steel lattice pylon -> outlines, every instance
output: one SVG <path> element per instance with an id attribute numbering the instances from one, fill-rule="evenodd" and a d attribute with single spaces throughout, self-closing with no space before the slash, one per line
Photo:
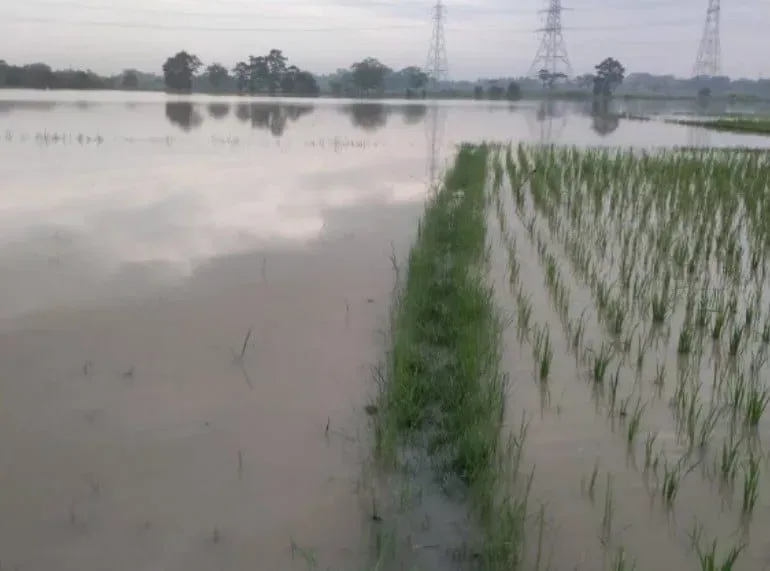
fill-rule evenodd
<path id="1" fill-rule="evenodd" d="M 705 24 L 702 37 L 699 46 L 695 64 L 693 70 L 693 77 L 699 77 L 706 76 L 711 77 L 718 76 L 721 72 L 720 18 L 720 0 L 709 0 Z"/>
<path id="2" fill-rule="evenodd" d="M 546 69 L 551 75 L 562 74 L 568 77 L 572 75 L 572 68 L 567 53 L 566 44 L 563 37 L 561 17 L 562 9 L 561 0 L 548 0 L 550 6 L 545 10 L 546 16 L 545 26 L 537 31 L 542 33 L 541 40 L 530 70 L 529 75 L 536 76 L 540 70 Z"/>
<path id="3" fill-rule="evenodd" d="M 426 71 L 429 75 L 434 90 L 440 81 L 446 81 L 448 78 L 448 61 L 446 51 L 446 46 L 444 24 L 446 10 L 442 0 L 438 0 L 433 9 L 433 29 L 427 61 L 426 67 Z"/>

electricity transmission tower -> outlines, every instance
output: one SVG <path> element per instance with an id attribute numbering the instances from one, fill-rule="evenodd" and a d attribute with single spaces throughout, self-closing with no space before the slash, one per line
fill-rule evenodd
<path id="1" fill-rule="evenodd" d="M 537 31 L 542 33 L 541 40 L 529 73 L 532 76 L 537 76 L 540 70 L 546 70 L 553 78 L 562 73 L 565 77 L 572 76 L 572 68 L 570 64 L 562 31 L 561 15 L 562 11 L 561 0 L 548 0 L 549 6 L 546 11 L 546 21 L 545 26 Z"/>
<path id="2" fill-rule="evenodd" d="M 709 0 L 705 24 L 703 34 L 699 46 L 695 64 L 693 70 L 693 77 L 706 76 L 713 77 L 719 75 L 721 71 L 720 21 L 720 0 Z"/>
<path id="3" fill-rule="evenodd" d="M 440 81 L 444 81 L 448 79 L 448 61 L 446 52 L 445 31 L 444 27 L 445 13 L 445 7 L 442 0 L 437 0 L 436 4 L 433 9 L 433 29 L 427 61 L 426 70 L 430 78 L 431 86 L 435 89 Z"/>

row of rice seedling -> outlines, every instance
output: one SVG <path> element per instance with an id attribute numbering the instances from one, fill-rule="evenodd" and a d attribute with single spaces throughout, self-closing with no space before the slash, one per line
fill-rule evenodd
<path id="1" fill-rule="evenodd" d="M 760 214 L 767 210 L 768 159 L 757 153 L 742 151 L 675 151 L 645 152 L 521 146 L 506 151 L 506 164 L 517 215 L 529 203 L 547 223 L 552 240 L 561 245 L 573 267 L 573 277 L 590 288 L 597 313 L 610 340 L 589 352 L 587 360 L 594 379 L 607 379 L 610 359 L 620 356 L 626 365 L 636 364 L 637 382 L 654 366 L 653 384 L 660 388 L 659 398 L 669 397 L 673 419 L 689 454 L 671 464 L 661 452 L 654 452 L 654 435 L 648 435 L 645 451 L 645 472 L 663 466 L 661 495 L 672 504 L 684 473 L 692 472 L 694 453 L 710 455 L 711 473 L 732 480 L 739 474 L 743 478 L 741 514 L 751 516 L 758 501 L 762 452 L 756 448 L 768 402 L 766 348 L 770 308 L 765 309 L 767 231 Z M 635 435 L 646 404 L 638 397 L 633 408 L 628 398 L 617 407 L 627 422 L 629 442 Z M 617 389 L 610 384 L 610 399 L 615 409 Z M 717 432 L 723 436 L 722 448 L 713 441 Z M 554 267 L 553 254 L 547 254 L 548 264 Z M 644 359 L 651 352 L 656 359 Z"/>

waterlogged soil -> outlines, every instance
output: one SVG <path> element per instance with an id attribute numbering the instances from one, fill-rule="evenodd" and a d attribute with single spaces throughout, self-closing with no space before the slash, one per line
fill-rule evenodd
<path id="1" fill-rule="evenodd" d="M 369 558 L 369 528 L 372 518 L 364 466 L 369 454 L 365 405 L 375 392 L 371 367 L 381 358 L 394 278 L 391 255 L 402 259 L 412 242 L 425 195 L 460 141 L 520 140 L 588 145 L 685 145 L 692 140 L 693 130 L 656 121 L 637 122 L 563 103 L 356 103 L 348 101 L 289 101 L 204 97 L 168 99 L 162 94 L 4 92 L 0 92 L 0 180 L 4 181 L 0 221 L 0 563 L 9 569 L 103 570 L 120 566 L 133 569 L 305 569 L 315 561 L 321 568 L 362 569 Z M 659 512 L 651 512 L 617 435 L 596 408 L 568 358 L 555 359 L 552 398 L 542 409 L 529 354 L 510 330 L 506 362 L 518 388 L 509 408 L 513 427 L 524 409 L 530 424 L 525 457 L 536 469 L 533 497 L 547 502 L 546 548 L 555 569 L 596 569 L 605 554 L 590 523 L 601 519 L 601 485 L 597 485 L 595 506 L 581 492 L 581 480 L 600 458 L 602 475 L 612 470 L 623 537 L 635 536 L 634 551 L 650 554 L 644 568 L 693 568 L 664 554 L 677 553 L 679 536 L 668 533 Z M 537 318 L 556 320 L 539 280 L 537 255 L 525 249 L 526 234 L 520 226 L 518 242 Z M 711 132 L 708 145 L 768 145 L 767 138 Z M 428 518 L 451 520 L 457 509 L 437 499 L 425 503 Z M 682 496 L 681 502 L 699 502 L 698 492 Z"/>

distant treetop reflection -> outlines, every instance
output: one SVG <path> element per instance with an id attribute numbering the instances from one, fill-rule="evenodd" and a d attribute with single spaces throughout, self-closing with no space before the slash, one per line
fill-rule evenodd
<path id="1" fill-rule="evenodd" d="M 250 122 L 252 129 L 268 129 L 276 138 L 283 135 L 289 121 L 294 122 L 314 111 L 314 106 L 294 104 L 253 102 L 255 103 L 243 103 L 236 106 L 235 115 L 241 122 Z"/>
<path id="2" fill-rule="evenodd" d="M 601 136 L 605 136 L 614 132 L 618 127 L 620 122 L 620 118 L 618 113 L 611 109 L 609 104 L 606 98 L 594 99 L 591 104 L 591 114 L 592 120 L 591 127 L 594 132 Z"/>
<path id="3" fill-rule="evenodd" d="M 349 115 L 354 126 L 367 131 L 375 131 L 383 127 L 387 124 L 388 118 L 391 108 L 381 103 L 369 102 L 364 103 L 353 103 L 342 107 L 341 112 Z"/>
<path id="4" fill-rule="evenodd" d="M 227 103 L 211 103 L 207 105 L 208 114 L 213 118 L 218 120 L 222 119 L 228 115 L 230 111 L 230 105 Z"/>
<path id="5" fill-rule="evenodd" d="M 182 101 L 167 102 L 165 106 L 165 113 L 167 118 L 172 124 L 176 125 L 185 131 L 190 131 L 199 127 L 202 123 L 203 119 L 196 109 L 196 106 L 191 103 Z"/>

